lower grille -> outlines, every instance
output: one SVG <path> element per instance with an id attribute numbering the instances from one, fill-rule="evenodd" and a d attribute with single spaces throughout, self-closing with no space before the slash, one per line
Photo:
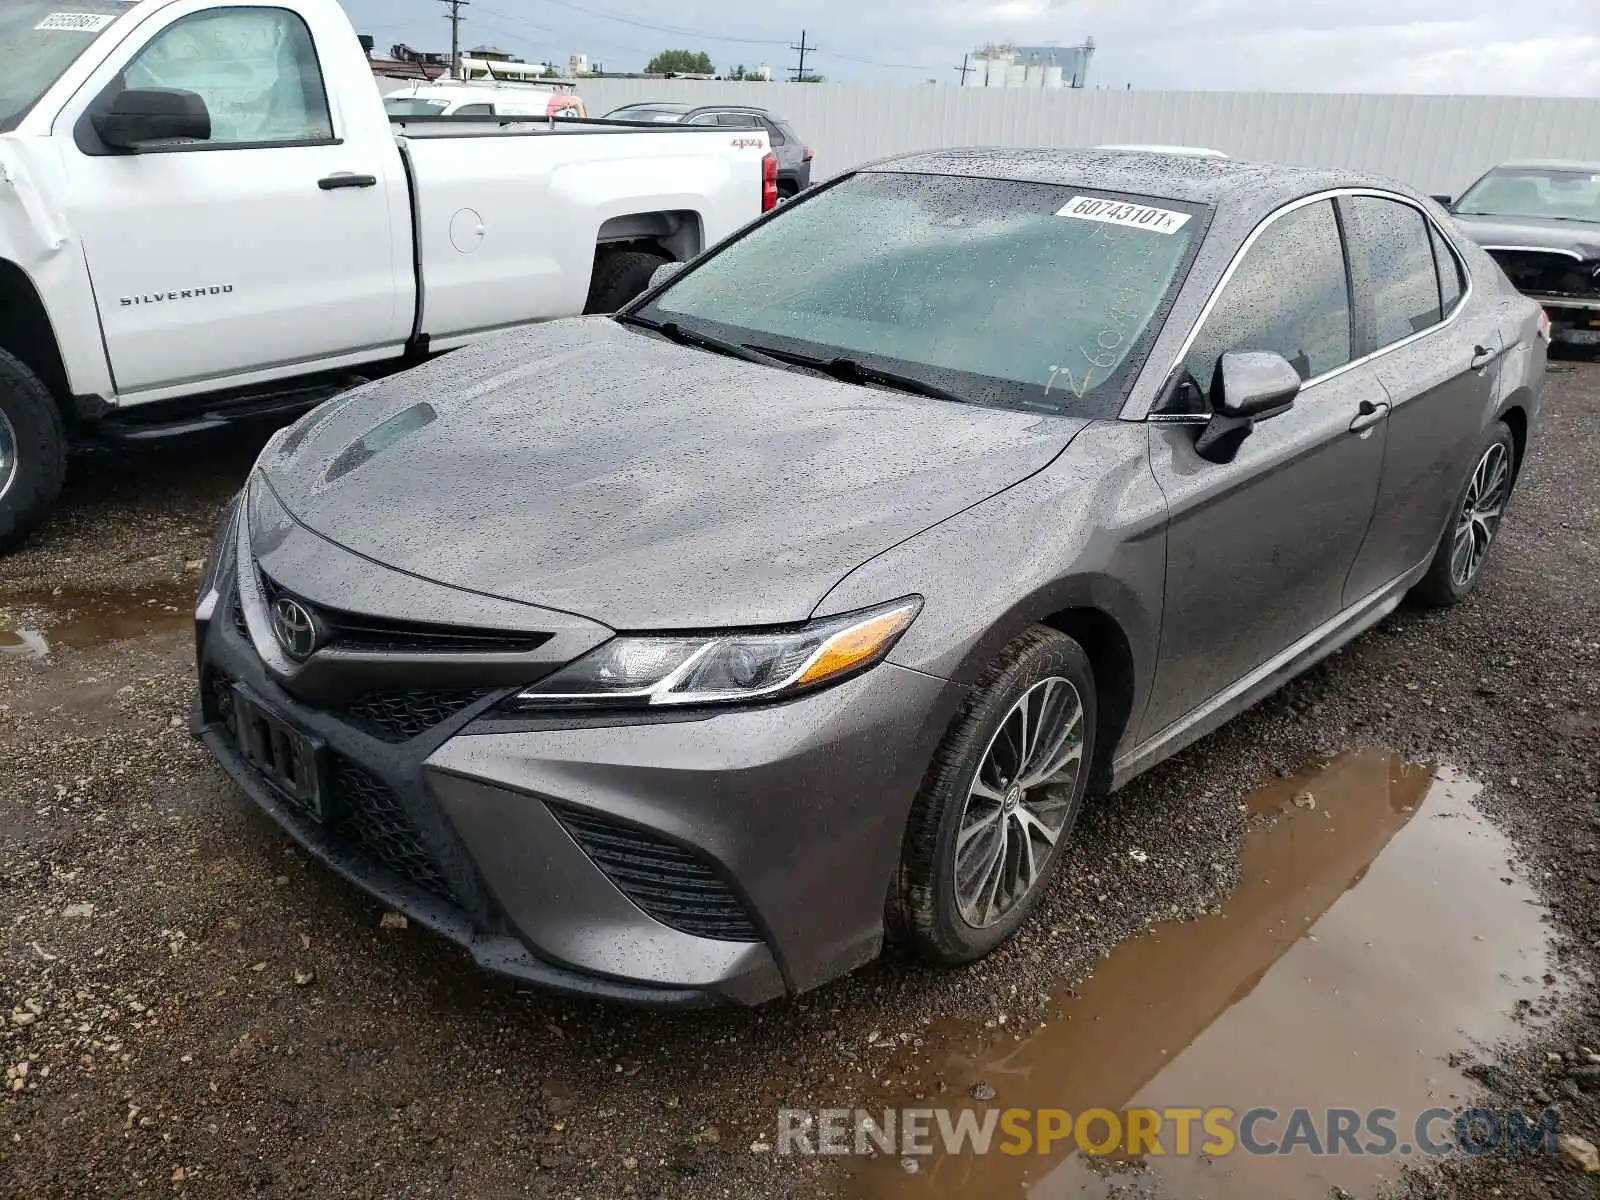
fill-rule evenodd
<path id="1" fill-rule="evenodd" d="M 340 715 L 351 724 L 383 740 L 393 742 L 410 740 L 458 714 L 468 707 L 491 694 L 493 689 L 440 690 L 411 689 L 371 693 L 341 711 Z"/>
<path id="2" fill-rule="evenodd" d="M 1593 299 L 1600 298 L 1599 262 L 1581 261 L 1564 254 L 1532 250 L 1496 250 L 1488 251 L 1520 292 L 1538 295 L 1559 295 Z"/>
<path id="3" fill-rule="evenodd" d="M 737 897 L 709 866 L 685 849 L 645 832 L 587 813 L 558 809 L 556 814 L 577 843 L 624 894 L 650 916 L 668 926 L 696 936 L 720 940 L 756 942 L 762 940 Z"/>
<path id="4" fill-rule="evenodd" d="M 459 907 L 461 902 L 450 882 L 427 847 L 422 834 L 393 793 L 383 782 L 343 755 L 333 754 L 330 771 L 332 802 L 335 807 L 334 836 L 355 845 L 399 877 Z"/>

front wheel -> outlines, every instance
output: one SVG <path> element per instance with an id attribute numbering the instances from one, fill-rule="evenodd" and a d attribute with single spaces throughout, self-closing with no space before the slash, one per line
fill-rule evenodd
<path id="1" fill-rule="evenodd" d="M 1055 869 L 1075 823 L 1089 777 L 1096 729 L 1096 691 L 1090 662 L 1078 642 L 1054 630 L 1035 626 L 1011 643 L 989 667 L 961 709 L 940 746 L 912 808 L 887 915 L 888 928 L 918 956 L 951 965 L 975 961 L 1012 936 L 1035 907 Z"/>
<path id="2" fill-rule="evenodd" d="M 60 494 L 66 467 L 66 433 L 62 413 L 53 396 L 33 371 L 13 356 L 0 349 L 0 554 L 17 547 L 39 523 Z"/>
<path id="3" fill-rule="evenodd" d="M 1425 604 L 1446 608 L 1465 598 L 1475 588 L 1498 533 L 1515 478 L 1516 456 L 1514 437 L 1506 423 L 1497 421 L 1489 430 L 1451 510 L 1452 517 L 1439 542 L 1427 573 L 1414 589 L 1415 596 Z"/>

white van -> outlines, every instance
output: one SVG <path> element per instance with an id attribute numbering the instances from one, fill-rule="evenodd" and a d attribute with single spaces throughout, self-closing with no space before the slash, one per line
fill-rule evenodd
<path id="1" fill-rule="evenodd" d="M 540 84 L 528 82 L 435 80 L 427 82 L 419 81 L 385 96 L 383 105 L 390 117 L 467 116 L 587 117 L 586 106 L 570 84 Z"/>

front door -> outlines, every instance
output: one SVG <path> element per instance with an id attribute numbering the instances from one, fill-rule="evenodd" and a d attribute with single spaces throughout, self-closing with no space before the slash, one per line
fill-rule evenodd
<path id="1" fill-rule="evenodd" d="M 123 87 L 180 89 L 200 94 L 211 116 L 210 140 L 116 154 L 101 144 L 86 120 L 76 122 L 75 137 L 62 138 L 71 221 L 81 234 L 118 393 L 123 397 L 186 384 L 189 390 L 252 372 L 293 373 L 293 367 L 405 340 L 411 317 L 396 280 L 408 268 L 409 228 L 394 229 L 392 201 L 405 195 L 395 143 L 337 137 L 311 31 L 300 14 L 269 7 L 205 7 L 190 0 L 149 18 L 118 51 L 90 92 L 98 106 Z"/>
<path id="2" fill-rule="evenodd" d="M 1276 350 L 1295 366 L 1305 383 L 1290 411 L 1257 423 L 1230 463 L 1211 463 L 1195 452 L 1196 425 L 1157 419 L 1150 422 L 1152 468 L 1168 502 L 1170 517 L 1162 629 L 1154 690 L 1142 732 L 1147 738 L 1180 719 L 1338 614 L 1347 574 L 1361 546 L 1374 510 L 1384 458 L 1386 394 L 1369 364 L 1353 365 L 1352 308 L 1340 234 L 1330 200 L 1285 209 L 1264 228 L 1235 270 L 1184 357 L 1190 379 L 1209 382 L 1220 354 L 1230 350 Z"/>

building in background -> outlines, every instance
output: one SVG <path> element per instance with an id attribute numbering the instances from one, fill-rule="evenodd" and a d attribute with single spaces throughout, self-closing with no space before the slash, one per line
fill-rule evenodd
<path id="1" fill-rule="evenodd" d="M 1017 46 L 1006 43 L 988 43 L 974 52 L 971 69 L 963 76 L 962 85 L 968 87 L 1028 87 L 1048 89 L 1085 87 L 1090 63 L 1095 47 L 1093 37 L 1087 37 L 1082 44 L 1067 46 Z"/>

